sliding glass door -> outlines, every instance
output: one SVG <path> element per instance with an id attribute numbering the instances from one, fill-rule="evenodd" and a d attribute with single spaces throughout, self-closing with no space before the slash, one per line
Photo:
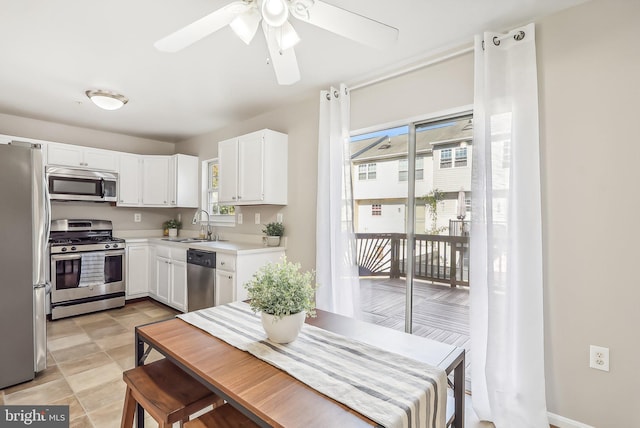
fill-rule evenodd
<path id="1" fill-rule="evenodd" d="M 396 329 L 445 341 L 465 342 L 464 334 L 468 335 L 468 247 L 472 124 L 470 114 L 422 123 L 414 123 L 352 137 L 351 150 L 354 184 L 354 205 L 358 263 L 361 277 L 361 308 L 365 320 Z"/>

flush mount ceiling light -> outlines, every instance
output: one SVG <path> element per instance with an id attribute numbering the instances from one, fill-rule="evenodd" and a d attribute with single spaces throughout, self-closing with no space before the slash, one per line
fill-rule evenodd
<path id="1" fill-rule="evenodd" d="M 120 108 L 128 102 L 128 98 L 122 95 L 118 94 L 114 92 L 102 90 L 88 90 L 84 92 L 90 100 L 97 106 L 105 110 L 116 110 Z"/>
<path id="2" fill-rule="evenodd" d="M 289 85 L 301 80 L 296 56 L 293 47 L 301 40 L 289 20 L 290 16 L 354 41 L 376 48 L 381 49 L 395 42 L 398 37 L 398 29 L 318 0 L 238 0 L 231 3 L 157 41 L 154 45 L 158 50 L 166 52 L 177 52 L 213 33 L 229 25 L 238 37 L 248 45 L 254 37 L 261 20 L 269 52 L 270 59 L 269 63 L 273 65 L 278 83 L 282 85 Z"/>

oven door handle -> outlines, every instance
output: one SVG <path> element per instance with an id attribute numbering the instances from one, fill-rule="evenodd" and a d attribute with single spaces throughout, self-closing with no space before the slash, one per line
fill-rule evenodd
<path id="1" fill-rule="evenodd" d="M 105 182 L 104 178 L 100 178 L 101 186 L 101 198 L 104 198 L 105 196 Z"/>
<path id="2" fill-rule="evenodd" d="M 51 260 L 53 261 L 66 260 L 81 259 L 81 253 L 72 253 L 68 254 L 57 254 L 51 255 Z"/>
<path id="3" fill-rule="evenodd" d="M 85 254 L 98 253 L 103 251 L 92 251 L 90 252 L 71 253 L 65 254 L 56 254 L 50 256 L 52 261 L 64 260 L 81 259 L 82 255 Z M 112 250 L 104 251 L 106 257 L 110 257 L 114 256 L 125 255 L 125 250 L 124 249 L 120 250 Z"/>

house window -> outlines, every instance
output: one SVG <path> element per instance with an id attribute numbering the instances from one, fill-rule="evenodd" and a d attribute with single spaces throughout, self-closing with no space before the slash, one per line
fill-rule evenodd
<path id="1" fill-rule="evenodd" d="M 371 215 L 374 216 L 381 216 L 382 214 L 382 208 L 381 204 L 372 204 L 372 208 Z"/>
<path id="2" fill-rule="evenodd" d="M 375 180 L 377 175 L 376 169 L 378 165 L 375 163 L 368 164 L 362 164 L 358 166 L 358 180 Z"/>
<path id="3" fill-rule="evenodd" d="M 400 159 L 398 165 L 398 179 L 400 182 L 407 181 L 408 179 L 408 160 L 406 159 Z"/>
<path id="4" fill-rule="evenodd" d="M 459 147 L 455 149 L 455 167 L 462 167 L 467 166 L 467 147 Z"/>
<path id="5" fill-rule="evenodd" d="M 452 149 L 448 148 L 450 149 L 444 149 L 440 150 L 440 168 L 451 168 L 452 166 Z"/>
<path id="6" fill-rule="evenodd" d="M 203 162 L 203 166 L 207 169 L 203 173 L 203 178 L 206 178 L 206 182 L 203 181 L 203 204 L 202 208 L 210 214 L 212 223 L 235 223 L 235 207 L 230 205 L 218 205 L 219 178 L 219 168 L 218 159 L 213 159 Z M 206 216 L 202 214 L 201 220 L 206 222 Z"/>
<path id="7" fill-rule="evenodd" d="M 398 179 L 401 183 L 408 180 L 408 159 L 400 159 L 398 166 Z M 416 163 L 415 180 L 424 180 L 424 157 L 416 157 Z"/>

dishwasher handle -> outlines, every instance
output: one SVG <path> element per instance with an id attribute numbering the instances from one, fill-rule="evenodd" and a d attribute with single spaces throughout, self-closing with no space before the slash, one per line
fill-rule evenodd
<path id="1" fill-rule="evenodd" d="M 215 269 L 216 263 L 216 253 L 214 252 L 194 249 L 187 249 L 187 264 L 191 264 L 213 269 Z"/>

